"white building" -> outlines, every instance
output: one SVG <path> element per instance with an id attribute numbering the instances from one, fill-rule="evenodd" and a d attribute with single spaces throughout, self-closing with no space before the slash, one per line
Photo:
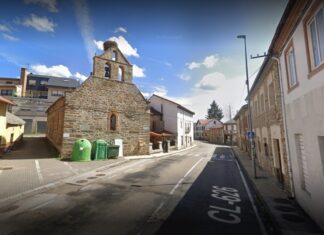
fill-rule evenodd
<path id="1" fill-rule="evenodd" d="M 176 134 L 176 143 L 178 149 L 185 148 L 193 144 L 193 118 L 194 112 L 193 112 L 181 105 L 175 102 L 154 94 L 154 95 L 149 98 L 150 106 L 162 114 L 164 125 L 164 130 Z"/>
<path id="2" fill-rule="evenodd" d="M 279 66 L 281 70 L 281 78 L 284 97 L 284 106 L 286 117 L 286 127 L 288 139 L 294 190 L 296 199 L 305 211 L 324 229 L 324 116 L 324 0 L 297 0 L 295 1 L 290 1 L 282 18 L 271 46 L 272 54 L 279 56 Z"/>

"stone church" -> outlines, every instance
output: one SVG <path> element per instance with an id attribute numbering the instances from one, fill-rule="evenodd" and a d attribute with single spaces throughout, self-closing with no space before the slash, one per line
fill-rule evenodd
<path id="1" fill-rule="evenodd" d="M 130 155 L 142 155 L 149 154 L 150 111 L 149 105 L 139 90 L 132 82 L 132 66 L 118 48 L 117 43 L 112 41 L 106 41 L 104 44 L 104 54 L 93 57 L 93 71 L 89 78 L 78 88 L 73 91 L 67 91 L 64 96 L 59 99 L 48 108 L 47 113 L 48 126 L 47 137 L 52 144 L 57 148 L 60 153 L 62 158 L 71 158 L 72 148 L 75 141 L 80 138 L 85 138 L 92 142 L 97 139 L 103 139 L 113 144 L 117 139 L 123 143 L 123 153 L 125 156 Z"/>

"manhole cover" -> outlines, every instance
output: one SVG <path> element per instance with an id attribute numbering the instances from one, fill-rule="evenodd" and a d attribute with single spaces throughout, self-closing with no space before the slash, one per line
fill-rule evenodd
<path id="1" fill-rule="evenodd" d="M 13 167 L 0 167 L 0 170 L 9 170 L 13 169 Z"/>
<path id="2" fill-rule="evenodd" d="M 76 181 L 76 183 L 86 183 L 88 181 L 86 180 L 80 180 Z"/>
<path id="3" fill-rule="evenodd" d="M 275 206 L 276 209 L 283 212 L 292 212 L 296 211 L 294 208 L 286 206 Z"/>
<path id="4" fill-rule="evenodd" d="M 140 185 L 131 185 L 131 187 L 143 187 Z"/>
<path id="5" fill-rule="evenodd" d="M 87 179 L 95 179 L 99 178 L 94 176 L 92 177 L 87 177 Z"/>
<path id="6" fill-rule="evenodd" d="M 277 203 L 284 204 L 291 204 L 291 201 L 288 199 L 277 198 L 273 200 Z"/>
<path id="7" fill-rule="evenodd" d="M 96 176 L 105 176 L 105 174 L 96 174 Z"/>
<path id="8" fill-rule="evenodd" d="M 0 209 L 0 213 L 5 213 L 16 209 L 20 207 L 17 205 L 11 205 Z"/>
<path id="9" fill-rule="evenodd" d="M 300 223 L 305 222 L 304 218 L 301 217 L 297 215 L 289 214 L 283 214 L 282 217 L 286 220 L 291 222 Z"/>

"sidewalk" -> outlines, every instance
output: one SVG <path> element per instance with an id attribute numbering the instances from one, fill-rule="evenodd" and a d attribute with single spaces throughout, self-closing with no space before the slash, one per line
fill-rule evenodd
<path id="1" fill-rule="evenodd" d="M 295 200 L 289 199 L 287 194 L 282 190 L 274 178 L 258 167 L 257 168 L 257 178 L 254 180 L 253 174 L 251 160 L 247 153 L 242 151 L 237 147 L 232 147 L 241 166 L 245 174 L 250 180 L 256 192 L 257 201 L 261 204 L 262 209 L 269 216 L 268 220 L 272 223 L 273 231 L 268 234 L 300 235 L 304 235 L 308 234 L 315 235 L 323 234 L 321 230 L 318 227 L 300 207 Z"/>

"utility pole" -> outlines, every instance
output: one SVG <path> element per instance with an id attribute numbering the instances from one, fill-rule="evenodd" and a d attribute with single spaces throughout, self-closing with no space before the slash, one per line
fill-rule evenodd
<path id="1" fill-rule="evenodd" d="M 255 159 L 254 150 L 255 148 L 252 137 L 253 137 L 253 130 L 252 119 L 252 115 L 250 103 L 250 93 L 249 82 L 248 69 L 247 54 L 246 39 L 246 35 L 238 35 L 237 38 L 242 39 L 244 39 L 245 57 L 246 76 L 246 81 L 248 97 L 248 104 L 249 122 L 249 131 L 251 136 L 249 136 L 251 151 L 251 155 L 253 174 L 254 178 L 257 178 L 256 170 Z"/>

